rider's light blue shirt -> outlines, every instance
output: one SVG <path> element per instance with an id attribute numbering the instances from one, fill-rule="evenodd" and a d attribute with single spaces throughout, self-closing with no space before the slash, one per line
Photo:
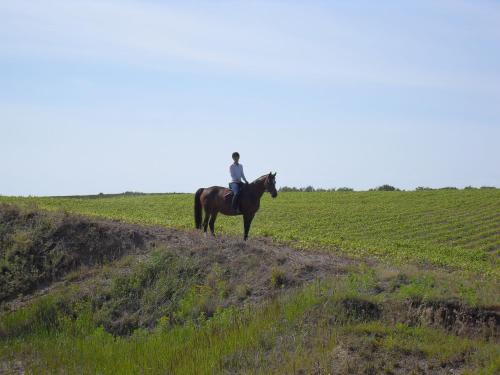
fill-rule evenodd
<path id="1" fill-rule="evenodd" d="M 242 164 L 237 164 L 233 163 L 230 167 L 230 171 L 232 182 L 241 182 L 242 178 L 246 180 L 245 176 L 244 175 L 243 168 Z"/>

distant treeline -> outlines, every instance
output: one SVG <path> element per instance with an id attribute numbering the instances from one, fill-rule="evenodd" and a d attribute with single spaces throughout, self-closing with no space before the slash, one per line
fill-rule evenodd
<path id="1" fill-rule="evenodd" d="M 349 187 L 329 188 L 315 188 L 310 185 L 306 187 L 294 187 L 284 186 L 279 189 L 280 192 L 336 192 L 343 192 L 354 191 L 354 189 Z M 387 184 L 385 184 L 374 188 L 372 188 L 367 191 L 406 191 Z M 414 191 L 441 190 L 461 190 L 456 187 L 450 187 L 434 188 L 418 186 Z M 467 186 L 462 190 L 479 189 L 496 189 L 496 187 L 484 186 L 479 187 Z"/>
<path id="2" fill-rule="evenodd" d="M 296 188 L 298 187 L 292 187 L 284 186 L 279 189 L 280 192 L 324 192 L 345 191 L 354 191 L 354 189 L 348 187 L 330 188 L 315 188 L 312 186 L 302 187 Z"/>

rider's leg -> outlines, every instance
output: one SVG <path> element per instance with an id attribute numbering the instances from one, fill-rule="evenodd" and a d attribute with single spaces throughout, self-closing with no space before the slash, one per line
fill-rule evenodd
<path id="1" fill-rule="evenodd" d="M 232 208 L 235 212 L 237 210 L 237 206 L 238 198 L 240 187 L 238 183 L 231 183 L 231 190 L 233 191 Z"/>

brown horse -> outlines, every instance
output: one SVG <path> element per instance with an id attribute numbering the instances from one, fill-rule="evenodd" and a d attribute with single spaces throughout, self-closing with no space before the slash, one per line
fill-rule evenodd
<path id="1" fill-rule="evenodd" d="M 232 194 L 231 190 L 223 187 L 217 186 L 206 188 L 201 188 L 196 191 L 194 205 L 195 226 L 198 230 L 202 228 L 202 207 L 206 213 L 203 222 L 204 233 L 209 225 L 212 234 L 215 235 L 214 230 L 214 226 L 218 213 L 231 216 L 242 214 L 244 221 L 244 240 L 247 240 L 251 223 L 260 205 L 260 200 L 265 191 L 269 192 L 274 199 L 277 195 L 275 184 L 275 179 L 276 173 L 270 173 L 260 177 L 251 183 L 243 185 L 239 197 L 239 205 L 240 213 L 236 213 L 231 206 L 232 198 Z"/>

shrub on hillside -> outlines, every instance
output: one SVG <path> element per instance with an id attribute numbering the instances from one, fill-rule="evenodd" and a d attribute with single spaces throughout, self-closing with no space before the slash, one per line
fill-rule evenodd
<path id="1" fill-rule="evenodd" d="M 98 297 L 92 301 L 95 311 L 95 318 L 98 324 L 103 326 L 109 332 L 120 335 L 129 334 L 139 327 L 144 328 L 151 327 L 163 316 L 173 316 L 179 305 L 192 286 L 200 282 L 201 272 L 198 263 L 187 254 L 178 255 L 166 248 L 157 248 L 146 261 L 135 264 L 130 271 L 114 278 L 110 285 L 104 287 L 97 293 Z M 212 295 L 198 293 L 191 296 L 193 301 L 189 306 L 188 313 L 192 310 L 201 311 L 206 305 L 215 301 Z"/>
<path id="2" fill-rule="evenodd" d="M 298 187 L 292 187 L 284 186 L 279 189 L 279 192 L 333 192 L 337 190 L 334 188 L 327 188 L 329 189 L 321 188 L 314 188 L 313 186 L 309 185 L 310 186 L 297 188 Z M 342 189 L 349 189 L 343 191 L 351 191 L 354 189 L 346 188 L 339 188 Z M 339 190 L 338 188 L 337 191 Z"/>
<path id="3" fill-rule="evenodd" d="M 393 186 L 386 184 L 385 184 L 373 189 L 376 191 L 400 191 L 400 189 L 396 188 Z"/>
<path id="4" fill-rule="evenodd" d="M 336 189 L 336 191 L 341 192 L 351 192 L 355 190 L 353 188 L 345 187 L 340 187 Z"/>

